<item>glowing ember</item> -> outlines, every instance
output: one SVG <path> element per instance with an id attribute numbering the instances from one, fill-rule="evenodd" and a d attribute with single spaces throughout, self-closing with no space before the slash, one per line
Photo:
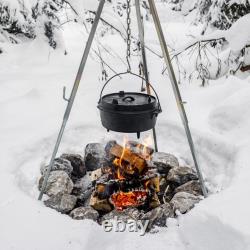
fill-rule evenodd
<path id="1" fill-rule="evenodd" d="M 144 204 L 146 199 L 147 199 L 147 191 L 139 191 L 123 192 L 121 191 L 111 195 L 110 199 L 112 204 L 115 206 L 117 210 L 123 210 L 124 208 L 133 207 L 137 207 Z"/>

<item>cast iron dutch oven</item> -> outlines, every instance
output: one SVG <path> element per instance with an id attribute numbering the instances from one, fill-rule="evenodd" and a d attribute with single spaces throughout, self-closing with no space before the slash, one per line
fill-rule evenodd
<path id="1" fill-rule="evenodd" d="M 104 85 L 101 92 L 100 97 L 98 104 L 98 108 L 100 111 L 100 113 L 102 124 L 107 130 L 126 133 L 137 133 L 139 138 L 140 132 L 149 130 L 155 127 L 157 116 L 161 112 L 161 108 L 158 96 L 153 87 L 149 84 L 153 90 L 156 97 L 151 95 L 142 93 L 134 92 L 127 92 L 121 91 L 117 93 L 113 93 L 102 96 L 104 89 L 109 82 L 116 77 L 127 73 L 129 72 L 125 72 L 116 75 L 109 79 Z M 140 76 L 130 72 L 128 73 L 145 80 L 144 78 Z"/>

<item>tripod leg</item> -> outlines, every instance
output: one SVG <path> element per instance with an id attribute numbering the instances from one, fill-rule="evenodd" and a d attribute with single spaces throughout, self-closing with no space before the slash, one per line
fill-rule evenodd
<path id="1" fill-rule="evenodd" d="M 204 197 L 207 197 L 207 191 L 205 186 L 204 181 L 196 156 L 194 145 L 189 126 L 188 121 L 185 110 L 180 93 L 178 85 L 173 68 L 164 36 L 159 18 L 156 7 L 154 1 L 155 0 L 148 0 L 151 14 L 153 17 L 154 22 L 160 44 L 165 61 L 168 70 L 169 76 L 175 96 L 177 104 L 180 114 L 185 130 L 189 144 L 194 163 L 197 171 Z"/>
<path id="2" fill-rule="evenodd" d="M 147 93 L 150 94 L 151 94 L 151 92 L 149 84 L 149 79 L 147 63 L 146 53 L 145 48 L 144 33 L 143 22 L 141 14 L 140 4 L 140 0 L 135 0 L 136 13 L 137 17 L 138 28 L 139 34 L 139 38 L 141 47 L 141 51 L 143 64 L 143 71 L 146 81 Z M 154 141 L 155 151 L 158 152 L 158 148 L 156 132 L 155 128 L 153 128 L 153 137 Z"/>
<path id="3" fill-rule="evenodd" d="M 90 50 L 99 21 L 104 6 L 105 0 L 100 0 L 100 1 L 96 14 L 90 33 L 87 41 L 82 59 L 80 64 L 74 84 L 70 97 L 68 101 L 68 104 L 64 114 L 63 120 L 57 139 L 52 155 L 48 169 L 45 175 L 41 190 L 38 199 L 41 200 L 47 186 L 47 182 L 53 165 L 54 165 L 55 158 L 58 151 L 65 128 L 72 108 L 75 98 L 80 82 L 86 63 Z"/>

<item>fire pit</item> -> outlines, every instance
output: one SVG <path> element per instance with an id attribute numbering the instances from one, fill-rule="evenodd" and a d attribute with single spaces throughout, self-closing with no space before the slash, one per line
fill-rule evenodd
<path id="1" fill-rule="evenodd" d="M 145 206 L 149 208 L 154 208 L 160 204 L 157 195 L 159 191 L 159 175 L 154 167 L 150 166 L 149 163 L 152 156 L 153 150 L 144 145 L 133 142 L 127 142 L 123 147 L 115 143 L 111 147 L 108 153 L 108 157 L 110 160 L 109 166 L 104 166 L 102 172 L 104 173 L 101 178 L 96 180 L 96 187 L 91 200 L 91 206 L 97 210 L 102 211 L 102 207 L 100 204 L 110 203 L 118 210 L 122 210 L 131 207 L 141 207 Z M 95 171 L 99 172 L 99 169 Z"/>
<path id="2" fill-rule="evenodd" d="M 101 224 L 107 218 L 111 219 L 118 215 L 127 220 L 128 218 L 138 220 L 149 220 L 149 230 L 156 225 L 165 227 L 167 218 L 177 216 L 177 211 L 184 213 L 188 212 L 202 197 L 202 191 L 196 174 L 190 166 L 180 166 L 177 158 L 173 155 L 165 153 L 154 153 L 154 150 L 144 143 L 129 141 L 124 142 L 122 146 L 114 141 L 111 141 L 104 145 L 97 143 L 91 143 L 86 146 L 84 156 L 73 154 L 64 154 L 56 160 L 49 178 L 47 187 L 45 191 L 49 198 L 44 201 L 45 205 L 65 214 L 69 214 L 74 219 L 92 219 Z M 47 170 L 48 166 L 42 166 L 41 169 L 42 176 L 39 182 L 40 189 Z"/>

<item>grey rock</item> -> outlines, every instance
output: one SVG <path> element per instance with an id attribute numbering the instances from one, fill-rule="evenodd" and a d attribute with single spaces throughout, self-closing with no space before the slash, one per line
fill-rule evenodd
<path id="1" fill-rule="evenodd" d="M 68 174 L 65 172 L 61 170 L 56 170 L 58 171 L 52 171 L 48 179 L 47 186 L 45 190 L 45 193 L 49 196 L 54 196 L 58 194 L 69 194 L 72 192 L 73 188 L 73 183 Z M 44 176 L 42 176 L 39 181 L 39 189 L 40 191 L 43 183 L 44 177 Z"/>
<path id="2" fill-rule="evenodd" d="M 93 191 L 92 189 L 89 189 L 87 190 L 79 196 L 77 198 L 77 207 L 83 207 L 90 206 L 90 203 L 91 195 Z"/>
<path id="3" fill-rule="evenodd" d="M 179 192 L 175 194 L 170 203 L 174 210 L 174 211 L 178 211 L 177 210 L 181 213 L 185 213 L 191 210 L 197 202 L 198 203 L 201 199 L 201 198 L 192 194 L 185 192 Z"/>
<path id="4" fill-rule="evenodd" d="M 170 169 L 174 167 L 178 167 L 179 166 L 179 162 L 177 158 L 174 155 L 162 152 L 157 152 L 153 154 L 152 160 L 153 164 L 157 167 L 159 173 L 162 174 L 167 175 Z"/>
<path id="5" fill-rule="evenodd" d="M 189 167 L 173 167 L 169 172 L 167 176 L 167 180 L 175 183 L 179 185 L 183 185 L 183 184 L 192 180 L 197 180 L 198 178 L 195 172 Z"/>
<path id="6" fill-rule="evenodd" d="M 72 193 L 73 194 L 76 196 L 81 196 L 85 191 L 91 187 L 92 187 L 92 182 L 91 184 L 90 177 L 87 175 L 86 175 L 80 179 L 77 179 L 74 183 L 74 185 Z"/>
<path id="7" fill-rule="evenodd" d="M 84 163 L 84 159 L 81 155 L 75 154 L 63 154 L 59 157 L 68 160 L 71 164 L 73 168 L 72 175 L 72 177 L 81 178 L 86 175 L 86 168 Z"/>
<path id="8" fill-rule="evenodd" d="M 148 228 L 146 229 L 150 230 L 155 226 L 166 226 L 167 219 L 169 218 L 173 218 L 174 216 L 174 212 L 171 205 L 168 203 L 164 204 L 162 204 L 162 205 L 158 207 L 153 209 L 145 214 L 141 219 L 144 220 L 149 220 Z"/>
<path id="9" fill-rule="evenodd" d="M 65 171 L 68 175 L 72 175 L 71 174 L 73 170 L 73 168 L 70 161 L 66 159 L 60 158 L 56 158 L 54 162 L 54 166 L 53 164 L 51 171 L 55 171 L 60 170 Z M 45 165 L 47 166 L 42 166 L 40 170 L 40 171 L 43 176 L 47 172 L 49 165 Z"/>
<path id="10" fill-rule="evenodd" d="M 118 143 L 114 140 L 111 140 L 110 142 L 109 140 L 105 146 L 105 150 L 104 148 L 105 153 L 105 157 L 107 160 L 108 161 L 112 162 L 114 159 L 116 157 L 110 154 L 110 150 L 113 146 L 117 144 Z"/>
<path id="11" fill-rule="evenodd" d="M 141 213 L 137 208 L 127 208 L 127 209 L 120 211 L 119 211 L 115 209 L 110 212 L 106 214 L 102 217 L 102 221 L 107 220 L 113 220 L 116 216 L 118 220 L 122 220 L 122 221 L 126 222 L 131 219 L 136 220 L 140 219 L 143 215 L 142 211 Z"/>
<path id="12" fill-rule="evenodd" d="M 86 174 L 83 178 L 79 179 L 74 183 L 74 187 L 71 193 L 77 197 L 77 207 L 87 206 L 87 201 L 90 197 L 93 191 L 93 187 L 91 182 L 89 182 L 89 176 L 87 175 Z"/>
<path id="13" fill-rule="evenodd" d="M 76 205 L 77 197 L 73 196 L 74 195 L 64 194 L 60 194 L 60 193 L 56 195 L 49 198 L 48 200 L 44 201 L 44 203 L 46 206 L 56 210 L 59 212 L 63 213 L 67 213 L 74 209 L 75 205 Z"/>
<path id="14" fill-rule="evenodd" d="M 92 208 L 90 207 L 79 207 L 77 208 L 76 208 L 72 211 L 71 211 L 70 215 L 73 219 L 78 220 L 89 219 L 94 221 L 98 221 L 97 220 L 99 216 L 98 212 Z"/>
<path id="15" fill-rule="evenodd" d="M 103 145 L 99 143 L 91 143 L 87 145 L 85 149 L 85 155 L 84 159 L 85 165 L 87 171 L 93 171 L 105 165 L 105 150 Z"/>
<path id="16" fill-rule="evenodd" d="M 190 181 L 180 186 L 175 189 L 175 193 L 182 192 L 187 192 L 197 196 L 204 194 L 202 192 L 201 186 L 199 182 L 200 181 L 192 180 L 194 181 Z"/>
<path id="17" fill-rule="evenodd" d="M 168 183 L 166 179 L 167 178 L 161 178 L 160 181 L 160 185 L 159 183 L 160 188 L 160 192 L 158 194 L 159 196 L 163 196 L 165 192 L 168 187 L 169 184 Z"/>

